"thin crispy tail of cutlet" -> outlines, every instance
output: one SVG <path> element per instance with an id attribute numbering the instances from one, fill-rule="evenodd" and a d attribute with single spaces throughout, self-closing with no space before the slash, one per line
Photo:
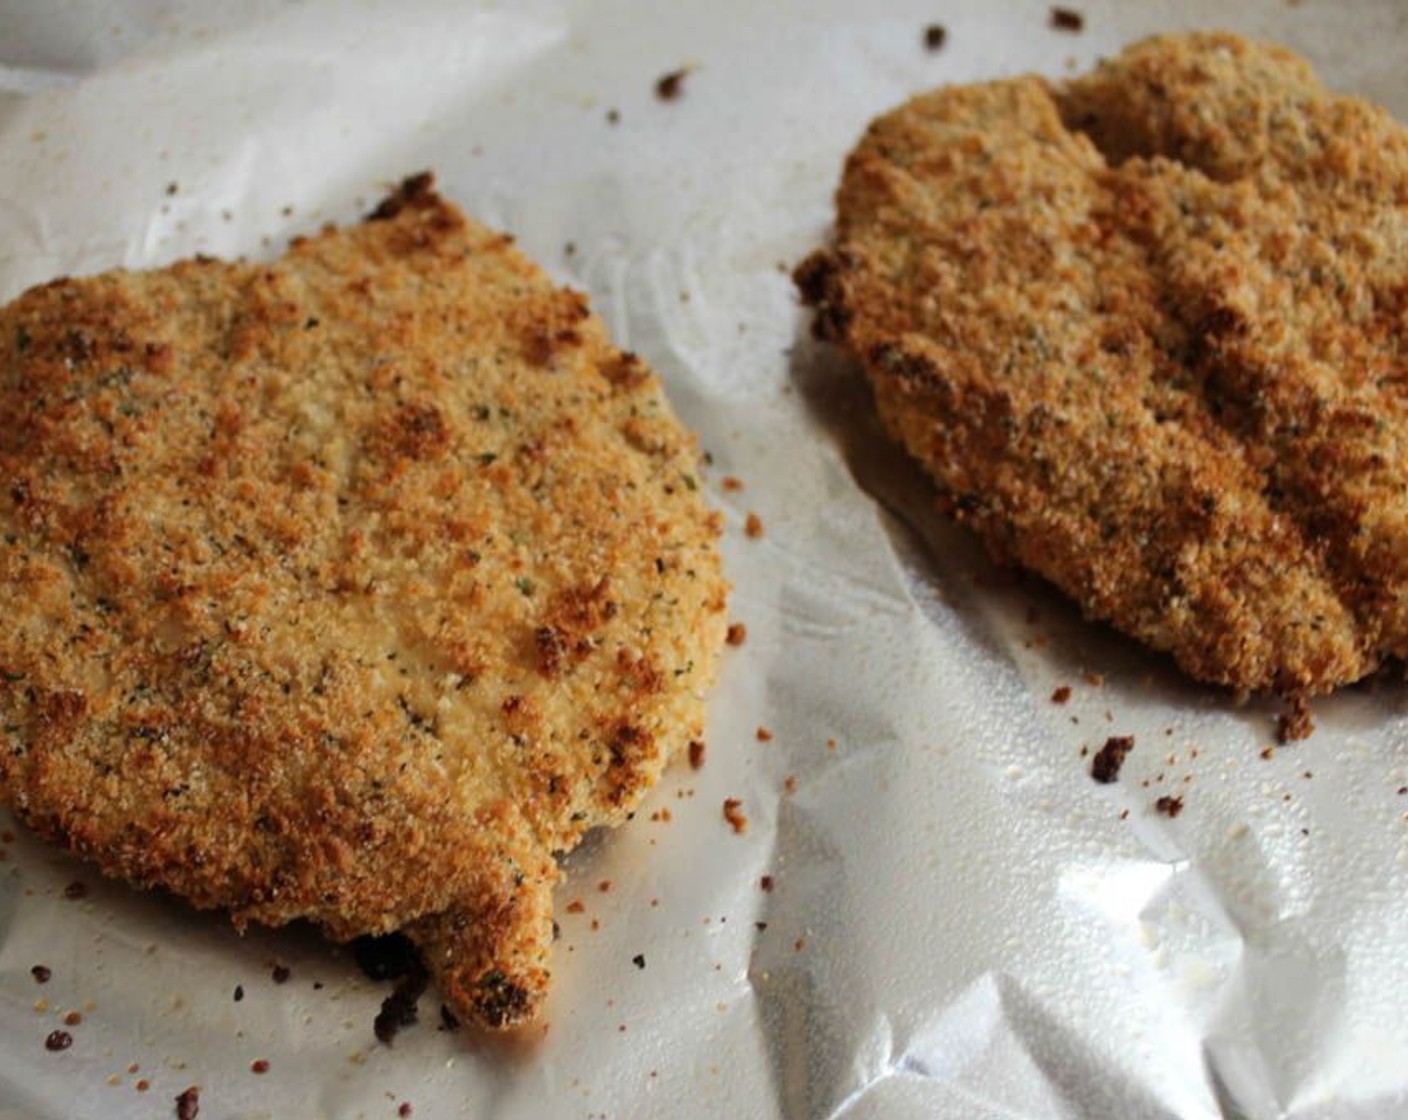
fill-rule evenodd
<path id="1" fill-rule="evenodd" d="M 848 162 L 838 197 L 838 244 L 807 261 L 797 272 L 804 298 L 818 309 L 817 328 L 855 352 L 873 381 L 879 410 L 891 431 L 932 473 L 953 509 L 998 552 L 1042 574 L 1099 617 L 1173 656 L 1189 674 L 1239 689 L 1324 690 L 1368 672 L 1375 661 L 1314 535 L 1276 500 L 1255 453 L 1224 421 L 1206 369 L 1210 323 L 1182 315 L 1166 286 L 1161 232 L 1176 220 L 1177 201 L 1155 174 L 1113 173 L 1094 144 L 1066 128 L 1046 82 L 1021 79 L 925 94 L 874 123 Z"/>

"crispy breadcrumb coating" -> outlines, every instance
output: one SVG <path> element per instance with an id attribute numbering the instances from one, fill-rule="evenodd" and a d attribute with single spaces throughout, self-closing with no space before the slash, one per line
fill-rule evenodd
<path id="1" fill-rule="evenodd" d="M 949 507 L 998 554 L 1039 572 L 1078 601 L 1085 611 L 1170 654 L 1190 675 L 1240 690 L 1316 694 L 1362 677 L 1388 656 L 1408 654 L 1408 129 L 1369 103 L 1327 92 L 1291 52 L 1218 33 L 1153 38 L 1063 86 L 1028 77 L 923 94 L 873 123 L 848 160 L 837 200 L 837 238 L 796 271 L 819 335 L 847 347 L 868 371 L 885 424 L 935 478 Z"/>
<path id="2" fill-rule="evenodd" d="M 25 293 L 0 315 L 0 790 L 0 796 L 34 827 L 116 876 L 230 911 L 237 924 L 313 919 L 338 939 L 405 928 L 418 943 L 454 1012 L 498 1028 L 533 1017 L 547 988 L 555 859 L 594 826 L 621 822 L 675 752 L 702 734 L 703 701 L 726 626 L 715 517 L 697 492 L 695 444 L 671 414 L 656 378 L 641 360 L 612 346 L 581 294 L 556 287 L 504 237 L 466 219 L 421 176 L 409 180 L 362 225 L 303 239 L 273 265 L 189 261 L 156 271 L 57 281 Z"/>

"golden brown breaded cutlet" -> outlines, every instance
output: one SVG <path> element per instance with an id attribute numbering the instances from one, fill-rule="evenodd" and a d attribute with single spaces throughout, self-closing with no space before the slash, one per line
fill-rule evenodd
<path id="1" fill-rule="evenodd" d="M 503 236 L 477 225 L 436 195 L 428 175 L 411 178 L 363 224 L 301 240 L 273 265 L 189 261 L 156 271 L 60 280 L 29 291 L 0 312 L 0 796 L 31 825 L 114 875 L 230 911 L 237 924 L 312 919 L 338 939 L 402 929 L 413 936 L 454 1011 L 495 1028 L 531 1019 L 547 990 L 555 859 L 592 827 L 623 821 L 677 749 L 698 736 L 725 621 L 716 521 L 695 487 L 696 450 L 643 361 L 612 346 L 581 294 L 555 286 Z"/>
<path id="2" fill-rule="evenodd" d="M 1241 689 L 1313 695 L 1362 677 L 1389 655 L 1408 655 L 1408 134 L 1380 108 L 1326 91 L 1291 52 L 1221 33 L 1152 38 L 1066 85 L 1028 77 L 925 93 L 874 122 L 848 160 L 838 194 L 836 242 L 803 262 L 796 275 L 819 335 L 840 343 L 863 363 L 887 427 L 928 469 L 955 513 L 995 551 L 1045 576 L 1097 617 L 1170 654 L 1191 676 Z"/>

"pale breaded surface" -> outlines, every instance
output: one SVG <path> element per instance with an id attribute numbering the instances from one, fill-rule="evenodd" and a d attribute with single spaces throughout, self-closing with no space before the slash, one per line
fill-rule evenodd
<path id="1" fill-rule="evenodd" d="M 1357 679 L 1408 647 L 1408 428 L 1403 402 L 1408 274 L 1408 139 L 1381 110 L 1325 91 L 1295 55 L 1222 34 L 1151 39 L 1065 87 L 1030 78 L 934 91 L 877 120 L 849 158 L 838 197 L 837 241 L 797 270 L 819 332 L 849 348 L 867 368 L 886 424 L 937 480 L 952 508 L 998 552 L 1044 575 L 1098 617 L 1171 654 L 1189 674 L 1239 689 L 1311 694 Z"/>
<path id="2" fill-rule="evenodd" d="M 511 1025 L 535 1014 L 547 984 L 555 858 L 594 826 L 622 821 L 676 750 L 698 735 L 725 621 L 715 519 L 696 490 L 696 451 L 643 362 L 614 348 L 580 294 L 556 287 L 504 237 L 467 220 L 418 176 L 361 225 L 304 240 L 273 265 L 184 262 L 163 270 L 60 281 L 27 292 L 0 315 L 0 612 L 0 793 L 26 821 L 118 877 L 175 891 L 202 907 L 228 907 L 238 923 L 314 919 L 339 938 L 404 928 L 421 944 L 452 1008 L 491 1026 Z"/>

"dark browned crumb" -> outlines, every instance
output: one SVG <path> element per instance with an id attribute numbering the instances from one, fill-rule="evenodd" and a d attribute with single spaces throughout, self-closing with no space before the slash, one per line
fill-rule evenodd
<path id="1" fill-rule="evenodd" d="M 736 647 L 743 645 L 746 640 L 747 634 L 747 629 L 744 623 L 740 622 L 736 622 L 729 625 L 726 634 L 726 643 L 731 646 Z"/>
<path id="2" fill-rule="evenodd" d="M 245 996 L 245 992 L 242 984 L 236 984 L 233 993 L 233 998 L 234 1002 L 242 1002 Z"/>
<path id="3" fill-rule="evenodd" d="M 1076 10 L 1063 7 L 1052 7 L 1050 11 L 1050 25 L 1053 29 L 1070 32 L 1081 32 L 1084 27 L 1084 15 Z"/>
<path id="4" fill-rule="evenodd" d="M 413 1112 L 412 1104 L 408 1101 L 401 1103 L 398 1109 L 398 1116 L 403 1119 L 411 1116 Z"/>
<path id="5" fill-rule="evenodd" d="M 1279 743 L 1283 744 L 1308 738 L 1315 728 L 1307 698 L 1302 692 L 1286 697 L 1286 708 L 1277 719 L 1277 738 Z"/>
<path id="6" fill-rule="evenodd" d="M 54 1030 L 47 1035 L 44 1042 L 45 1049 L 54 1052 L 66 1050 L 72 1046 L 73 1038 L 69 1031 L 62 1030 Z"/>
<path id="7" fill-rule="evenodd" d="M 742 810 L 742 799 L 728 798 L 723 801 L 723 815 L 736 834 L 742 834 L 746 831 L 748 824 L 748 819 Z"/>
<path id="8" fill-rule="evenodd" d="M 1136 744 L 1133 736 L 1115 736 L 1108 739 L 1093 758 L 1090 770 L 1091 776 L 1097 783 L 1110 784 L 1117 780 L 1126 757 Z"/>
<path id="9" fill-rule="evenodd" d="M 257 1075 L 261 1075 L 267 1073 L 271 1067 L 269 1060 L 260 1058 L 253 1061 L 250 1066 L 251 1072 Z"/>
<path id="10" fill-rule="evenodd" d="M 706 745 L 704 741 L 696 739 L 690 741 L 688 745 L 688 761 L 691 768 L 695 770 L 702 768 L 706 754 Z"/>
<path id="11" fill-rule="evenodd" d="M 1063 685 L 1054 690 L 1051 697 L 1051 702 L 1058 705 L 1062 705 L 1068 702 L 1072 694 L 1072 690 L 1070 686 Z"/>
<path id="12" fill-rule="evenodd" d="M 923 42 L 926 49 L 930 51 L 938 51 L 945 45 L 947 35 L 946 28 L 940 24 L 931 24 L 925 27 L 923 35 Z"/>
<path id="13" fill-rule="evenodd" d="M 770 729 L 760 725 L 755 732 L 756 739 L 760 742 L 768 742 L 773 740 L 774 736 Z"/>
<path id="14" fill-rule="evenodd" d="M 746 536 L 751 539 L 760 539 L 764 534 L 764 529 L 762 520 L 756 512 L 750 512 L 746 515 L 744 528 Z"/>
<path id="15" fill-rule="evenodd" d="M 391 994 L 385 998 L 373 1024 L 374 1036 L 385 1045 L 391 1046 L 396 1035 L 403 1028 L 413 1025 L 418 1019 L 418 1001 L 429 986 L 429 973 L 417 959 L 416 966 L 399 978 Z"/>
<path id="16" fill-rule="evenodd" d="M 612 881 L 608 879 L 603 879 L 598 884 L 598 889 L 600 893 L 609 893 L 613 886 Z"/>
<path id="17" fill-rule="evenodd" d="M 175 1110 L 178 1120 L 196 1120 L 199 1113 L 199 1103 L 200 1091 L 198 1086 L 190 1086 L 175 1098 Z"/>
<path id="18" fill-rule="evenodd" d="M 271 971 L 271 978 L 275 984 L 284 984 L 291 978 L 291 971 L 287 966 L 280 964 L 276 964 Z"/>
<path id="19" fill-rule="evenodd" d="M 151 1084 L 150 1080 L 146 1078 L 140 1078 L 134 1085 L 135 1090 L 142 1093 L 149 1091 Z"/>
<path id="20" fill-rule="evenodd" d="M 1157 812 L 1170 818 L 1175 818 L 1183 811 L 1184 803 L 1182 797 L 1168 796 L 1160 796 L 1155 803 L 1155 808 Z"/>
<path id="21" fill-rule="evenodd" d="M 47 983 L 51 978 L 52 972 L 49 967 L 42 965 L 36 965 L 31 968 L 31 974 L 36 982 L 40 984 Z"/>
<path id="22" fill-rule="evenodd" d="M 580 899 L 571 901 L 566 907 L 566 912 L 573 914 L 579 914 L 585 912 L 585 905 Z"/>
<path id="23" fill-rule="evenodd" d="M 684 81 L 688 73 L 688 68 L 681 68 L 664 75 L 658 79 L 655 85 L 655 91 L 657 98 L 663 101 L 671 101 L 676 100 L 682 95 Z"/>
<path id="24" fill-rule="evenodd" d="M 772 875 L 763 875 L 760 879 L 759 885 L 761 890 L 765 892 L 771 892 L 774 887 L 774 879 Z"/>
<path id="25" fill-rule="evenodd" d="M 83 1019 L 82 1013 L 76 1010 L 71 1010 L 65 1014 L 63 1021 L 66 1026 L 76 1026 L 81 1024 Z"/>
<path id="26" fill-rule="evenodd" d="M 632 959 L 632 961 L 639 970 L 644 970 L 646 966 L 646 960 L 644 954 L 636 954 Z"/>
<path id="27" fill-rule="evenodd" d="M 732 492 L 737 492 L 744 489 L 744 484 L 741 480 L 734 476 L 725 476 L 722 480 L 722 486 L 725 491 Z"/>

